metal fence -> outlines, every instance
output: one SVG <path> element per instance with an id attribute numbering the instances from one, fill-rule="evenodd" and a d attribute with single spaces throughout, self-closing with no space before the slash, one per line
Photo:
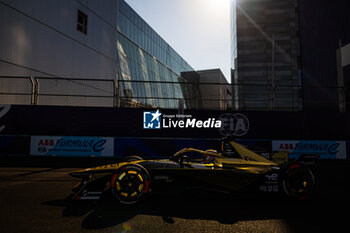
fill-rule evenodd
<path id="1" fill-rule="evenodd" d="M 111 80 L 81 79 L 68 79 L 44 77 L 0 77 L 0 104 L 13 104 L 36 105 L 50 105 L 73 106 L 89 106 L 114 107 L 114 98 L 116 95 L 115 81 Z"/>
<path id="2" fill-rule="evenodd" d="M 186 82 L 147 81 L 125 80 L 81 79 L 70 79 L 47 77 L 2 77 L 0 79 L 0 104 L 45 105 L 72 106 L 117 107 L 150 107 L 198 109 L 232 110 L 299 111 L 303 109 L 303 105 L 308 104 L 315 104 L 311 101 L 307 102 L 303 99 L 303 92 L 301 86 L 285 85 L 281 85 L 249 84 L 198 83 Z M 317 90 L 324 98 L 316 104 L 329 104 L 336 106 L 344 110 L 350 103 L 344 101 L 349 94 L 346 88 L 342 87 L 319 87 L 305 86 L 302 88 L 309 88 L 311 92 Z M 332 95 L 332 98 L 327 98 L 327 95 Z"/>

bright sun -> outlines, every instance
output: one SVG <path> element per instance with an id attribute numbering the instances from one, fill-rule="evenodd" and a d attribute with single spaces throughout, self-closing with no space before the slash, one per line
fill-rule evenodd
<path id="1" fill-rule="evenodd" d="M 230 6 L 230 0 L 201 0 L 202 4 L 208 8 L 208 10 L 216 14 L 222 14 L 229 10 Z"/>

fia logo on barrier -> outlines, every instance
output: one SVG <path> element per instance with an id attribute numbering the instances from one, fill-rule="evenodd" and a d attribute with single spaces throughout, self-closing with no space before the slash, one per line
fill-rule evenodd
<path id="1" fill-rule="evenodd" d="M 231 114 L 233 113 L 225 113 L 219 116 L 219 120 L 222 122 L 221 127 L 219 130 L 220 133 L 225 136 L 242 136 L 246 134 L 249 130 L 249 122 L 248 118 L 244 115 L 239 113 Z"/>
<path id="2" fill-rule="evenodd" d="M 158 109 L 157 111 L 149 111 L 143 112 L 143 129 L 160 129 L 161 127 L 161 114 Z"/>

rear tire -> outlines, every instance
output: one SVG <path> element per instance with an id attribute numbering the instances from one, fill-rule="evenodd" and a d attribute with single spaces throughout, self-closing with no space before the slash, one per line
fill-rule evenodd
<path id="1" fill-rule="evenodd" d="M 304 200 L 308 199 L 312 195 L 315 185 L 315 179 L 314 175 L 310 169 L 300 163 L 290 163 L 286 167 L 282 169 L 280 176 L 281 177 L 280 184 L 282 189 L 287 197 L 292 200 Z"/>
<path id="2" fill-rule="evenodd" d="M 127 165 L 123 166 L 119 169 L 118 169 L 117 173 L 112 176 L 111 183 L 111 188 L 114 195 L 121 203 L 126 204 L 133 204 L 139 201 L 143 196 L 145 194 L 149 191 L 150 180 L 150 176 L 145 168 L 138 164 Z"/>

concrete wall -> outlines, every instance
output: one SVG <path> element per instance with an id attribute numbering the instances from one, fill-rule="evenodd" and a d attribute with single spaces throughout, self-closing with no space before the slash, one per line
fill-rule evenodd
<path id="1" fill-rule="evenodd" d="M 0 3 L 0 40 L 2 45 L 0 47 L 0 76 L 54 76 L 70 78 L 116 79 L 116 50 L 117 0 L 104 0 L 100 1 L 88 0 L 79 1 L 67 0 L 33 0 L 29 1 L 21 0 L 2 0 Z M 86 35 L 77 30 L 77 15 L 78 9 L 85 13 L 88 17 L 88 29 Z"/>

